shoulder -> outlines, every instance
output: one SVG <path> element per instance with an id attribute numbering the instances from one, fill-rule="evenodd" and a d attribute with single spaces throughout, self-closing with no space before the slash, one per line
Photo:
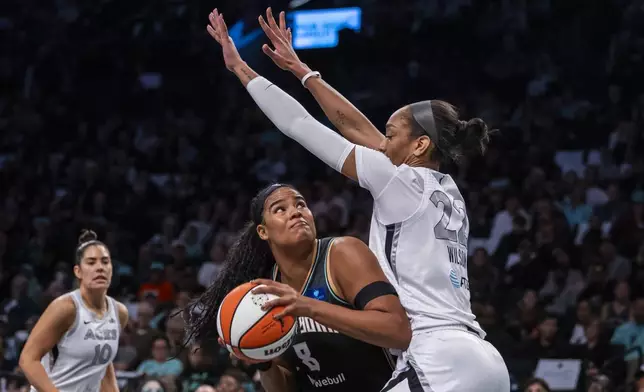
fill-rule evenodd
<path id="1" fill-rule="evenodd" d="M 127 324 L 129 317 L 129 313 L 127 307 L 122 303 L 118 301 L 114 300 L 120 323 L 120 324 L 123 328 Z"/>
<path id="2" fill-rule="evenodd" d="M 40 320 L 50 325 L 56 325 L 60 327 L 60 329 L 69 329 L 74 323 L 76 319 L 77 309 L 76 305 L 70 294 L 65 294 L 55 299 L 49 304 Z"/>
<path id="3" fill-rule="evenodd" d="M 364 242 L 359 239 L 355 237 L 349 236 L 344 236 L 340 237 L 337 237 L 333 239 L 330 250 L 330 255 L 338 257 L 342 257 L 354 255 L 357 252 L 365 251 L 370 252 L 369 248 Z"/>
<path id="4" fill-rule="evenodd" d="M 69 318 L 74 319 L 77 311 L 77 307 L 75 302 L 70 294 L 66 294 L 56 298 L 48 305 L 47 310 L 54 312 L 58 315 L 59 318 Z"/>
<path id="5" fill-rule="evenodd" d="M 377 260 L 374 255 L 366 244 L 358 238 L 349 236 L 344 236 L 342 237 L 336 237 L 333 241 L 329 253 L 330 259 L 338 260 L 331 264 L 335 265 L 335 269 L 351 270 L 356 267 L 363 266 L 367 263 L 373 262 L 373 263 L 377 264 Z"/>

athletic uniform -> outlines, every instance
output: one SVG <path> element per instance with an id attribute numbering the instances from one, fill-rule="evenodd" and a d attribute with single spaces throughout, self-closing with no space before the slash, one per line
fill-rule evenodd
<path id="1" fill-rule="evenodd" d="M 495 348 L 483 340 L 484 334 L 471 311 L 467 265 L 468 222 L 463 198 L 451 177 L 426 168 L 403 165 L 397 167 L 383 153 L 353 144 L 319 122 L 297 101 L 263 77 L 256 77 L 247 84 L 246 88 L 257 104 L 282 133 L 296 141 L 332 168 L 341 172 L 347 158 L 354 150 L 358 180 L 361 186 L 369 190 L 374 200 L 369 246 L 376 255 L 384 272 L 397 291 L 411 321 L 412 339 L 410 346 L 398 359 L 397 369 L 385 390 L 449 392 L 464 391 L 491 392 L 508 392 L 510 388 L 509 376 L 503 360 Z M 437 136 L 433 114 L 427 110 L 428 101 L 410 105 L 415 121 L 432 137 Z M 426 109 L 418 112 L 413 107 L 418 104 Z M 342 350 L 342 356 L 349 353 Z"/>
<path id="2" fill-rule="evenodd" d="M 298 330 L 294 338 L 293 344 L 283 357 L 295 375 L 297 388 L 301 392 L 326 391 L 341 392 L 348 391 L 375 392 L 380 391 L 390 377 L 394 367 L 393 358 L 387 350 L 355 339 L 328 328 L 307 317 L 299 317 L 297 321 Z M 334 292 L 327 279 L 329 254 L 334 238 L 319 239 L 313 266 L 301 292 L 306 296 L 347 308 L 356 309 L 352 305 L 341 299 Z M 275 265 L 273 275 L 275 281 L 280 281 L 280 273 Z"/>
<path id="3" fill-rule="evenodd" d="M 108 310 L 103 318 L 99 318 L 83 304 L 79 289 L 67 294 L 73 299 L 76 310 L 76 315 L 74 323 L 70 329 L 49 353 L 42 358 L 41 362 L 48 376 L 59 392 L 98 392 L 107 368 L 117 355 L 120 332 L 120 323 L 116 301 L 108 296 Z M 35 392 L 33 386 L 30 391 Z"/>
<path id="4" fill-rule="evenodd" d="M 393 165 L 384 154 L 361 146 L 355 146 L 356 167 L 360 186 L 369 190 L 374 197 L 374 210 L 371 224 L 369 246 L 376 255 L 386 276 L 395 287 L 411 321 L 413 336 L 410 346 L 399 359 L 395 374 L 385 390 L 398 391 L 458 391 L 505 392 L 510 388 L 508 371 L 497 349 L 483 339 L 485 335 L 471 311 L 467 263 L 468 220 L 463 197 L 451 177 L 428 168 Z"/>

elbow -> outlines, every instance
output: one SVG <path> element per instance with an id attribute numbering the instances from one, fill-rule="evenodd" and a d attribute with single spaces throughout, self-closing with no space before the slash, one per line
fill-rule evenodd
<path id="1" fill-rule="evenodd" d="M 26 374 L 28 373 L 29 363 L 32 362 L 25 354 L 23 350 L 19 358 L 18 365 L 22 373 Z"/>
<path id="2" fill-rule="evenodd" d="M 412 331 L 409 319 L 407 317 L 405 313 L 397 318 L 399 318 L 398 322 L 394 323 L 395 326 L 396 336 L 394 343 L 393 349 L 399 349 L 405 351 L 409 346 L 411 341 L 412 335 Z"/>

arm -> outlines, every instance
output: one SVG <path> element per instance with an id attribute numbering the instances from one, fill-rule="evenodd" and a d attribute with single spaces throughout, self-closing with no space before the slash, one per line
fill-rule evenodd
<path id="1" fill-rule="evenodd" d="M 367 147 L 374 150 L 378 150 L 385 137 L 371 122 L 366 116 L 362 113 L 349 101 L 331 86 L 320 78 L 312 77 L 307 80 L 305 86 L 311 93 L 327 117 L 343 136 L 353 143 Z M 291 71 L 301 80 L 305 74 L 301 74 L 296 68 Z"/>
<path id="2" fill-rule="evenodd" d="M 331 86 L 318 77 L 312 77 L 307 79 L 305 87 L 309 89 L 327 117 L 346 139 L 353 143 L 377 150 L 385 138 L 371 122 L 349 101 Z M 265 21 L 261 16 L 259 19 L 260 25 L 276 49 L 272 50 L 264 44 L 263 51 L 281 68 L 290 71 L 300 80 L 312 70 L 299 59 L 292 45 L 292 37 L 290 30 L 286 28 L 285 13 L 281 12 L 279 16 L 279 27 L 273 16 L 272 10 L 268 7 Z"/>
<path id="3" fill-rule="evenodd" d="M 278 358 L 273 360 L 273 365 L 266 371 L 260 371 L 260 380 L 262 386 L 266 392 L 292 392 L 296 390 L 295 380 L 290 370 L 288 370 L 288 366 L 281 360 Z"/>
<path id="4" fill-rule="evenodd" d="M 332 305 L 328 303 L 314 300 L 311 306 L 312 318 L 324 325 L 357 339 L 378 346 L 387 348 L 406 349 L 411 339 L 411 329 L 408 317 L 397 296 L 389 294 L 377 297 L 368 302 L 362 310 L 355 310 Z M 378 263 L 376 257 L 362 241 L 352 237 L 343 237 L 335 240 L 330 251 L 330 275 L 329 279 L 337 288 L 338 294 L 351 304 L 355 302 L 356 296 L 362 289 L 373 282 L 388 281 Z"/>
<path id="5" fill-rule="evenodd" d="M 110 363 L 107 368 L 104 376 L 101 382 L 100 392 L 119 392 L 118 384 L 115 372 L 114 364 Z M 129 316 L 126 306 L 119 302 L 115 301 L 114 302 L 117 306 L 119 321 L 120 326 L 122 331 L 125 325 L 127 325 Z"/>
<path id="6" fill-rule="evenodd" d="M 32 386 L 37 390 L 41 392 L 58 392 L 57 388 L 53 385 L 40 361 L 44 356 L 48 354 L 64 335 L 73 326 L 76 316 L 76 309 L 72 299 L 68 296 L 56 298 L 47 308 L 34 327 L 26 342 L 19 359 L 19 366 Z"/>

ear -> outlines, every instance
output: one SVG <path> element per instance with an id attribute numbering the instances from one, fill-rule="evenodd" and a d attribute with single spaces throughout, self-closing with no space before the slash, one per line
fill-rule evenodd
<path id="1" fill-rule="evenodd" d="M 80 267 L 77 263 L 75 266 L 74 264 L 73 270 L 75 277 L 80 280 L 81 278 L 81 272 Z"/>
<path id="2" fill-rule="evenodd" d="M 259 226 L 258 224 L 256 229 L 259 236 L 262 240 L 267 241 L 269 237 L 268 236 L 267 230 L 265 226 L 261 224 Z"/>
<path id="3" fill-rule="evenodd" d="M 428 136 L 424 135 L 419 137 L 415 140 L 414 145 L 413 155 L 417 157 L 420 157 L 426 154 L 430 149 L 434 147 L 432 142 Z"/>

